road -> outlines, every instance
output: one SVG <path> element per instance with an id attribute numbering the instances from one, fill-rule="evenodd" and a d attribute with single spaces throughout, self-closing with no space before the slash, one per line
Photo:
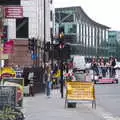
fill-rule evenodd
<path id="1" fill-rule="evenodd" d="M 119 81 L 119 83 L 117 84 L 97 84 L 95 85 L 96 93 L 97 108 L 96 111 L 93 111 L 97 114 L 101 116 L 106 120 L 120 120 L 120 70 L 116 71 Z M 89 104 L 88 106 L 90 106 Z"/>
<path id="2" fill-rule="evenodd" d="M 107 115 L 104 117 L 108 118 L 106 117 L 111 118 L 109 117 L 114 118 L 119 118 L 119 120 L 120 120 L 120 84 L 100 84 L 96 85 L 96 92 L 97 104 L 98 108 L 101 107 L 99 108 L 103 110 L 100 112 L 104 112 L 104 115 Z"/>

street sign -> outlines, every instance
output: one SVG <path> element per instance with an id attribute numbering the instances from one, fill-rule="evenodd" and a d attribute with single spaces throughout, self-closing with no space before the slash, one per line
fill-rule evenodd
<path id="1" fill-rule="evenodd" d="M 4 14 L 5 18 L 13 19 L 14 18 L 22 18 L 23 16 L 23 7 L 21 6 L 11 6 L 7 7 L 4 7 Z"/>
<path id="2" fill-rule="evenodd" d="M 37 54 L 32 54 L 32 60 L 36 60 L 37 58 Z"/>

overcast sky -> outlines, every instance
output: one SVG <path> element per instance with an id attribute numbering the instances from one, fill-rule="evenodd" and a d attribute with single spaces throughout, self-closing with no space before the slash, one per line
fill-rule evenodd
<path id="1" fill-rule="evenodd" d="M 75 6 L 81 6 L 85 12 L 86 12 L 89 17 L 97 22 L 105 25 L 112 28 L 110 29 L 113 30 L 119 30 L 120 32 L 120 0 L 53 0 L 54 1 L 54 5 L 55 9 L 57 7 Z"/>

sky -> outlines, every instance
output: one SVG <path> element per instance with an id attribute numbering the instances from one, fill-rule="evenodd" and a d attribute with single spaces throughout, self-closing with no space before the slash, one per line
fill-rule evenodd
<path id="1" fill-rule="evenodd" d="M 116 30 L 120 31 L 120 0 L 53 0 L 54 6 L 56 8 L 60 7 L 77 6 L 81 6 L 88 16 L 93 20 L 99 23 L 107 26 L 111 28 L 111 30 Z"/>

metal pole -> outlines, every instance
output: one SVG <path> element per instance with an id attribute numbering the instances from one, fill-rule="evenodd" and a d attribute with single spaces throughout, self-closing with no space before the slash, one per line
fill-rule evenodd
<path id="1" fill-rule="evenodd" d="M 53 30 L 51 30 L 51 67 L 53 71 L 53 59 L 54 55 L 53 42 Z"/>
<path id="2" fill-rule="evenodd" d="M 64 94 L 64 87 L 63 74 L 63 51 L 61 47 L 60 52 L 60 60 L 61 58 L 60 65 L 60 72 L 61 76 L 60 81 L 60 86 L 61 98 L 63 98 Z"/>
<path id="3" fill-rule="evenodd" d="M 43 59 L 44 65 L 44 69 L 45 71 L 46 66 L 45 62 L 46 64 L 46 58 L 45 49 L 46 37 L 46 0 L 44 0 L 44 43 L 43 41 L 44 46 L 44 50 Z"/>

